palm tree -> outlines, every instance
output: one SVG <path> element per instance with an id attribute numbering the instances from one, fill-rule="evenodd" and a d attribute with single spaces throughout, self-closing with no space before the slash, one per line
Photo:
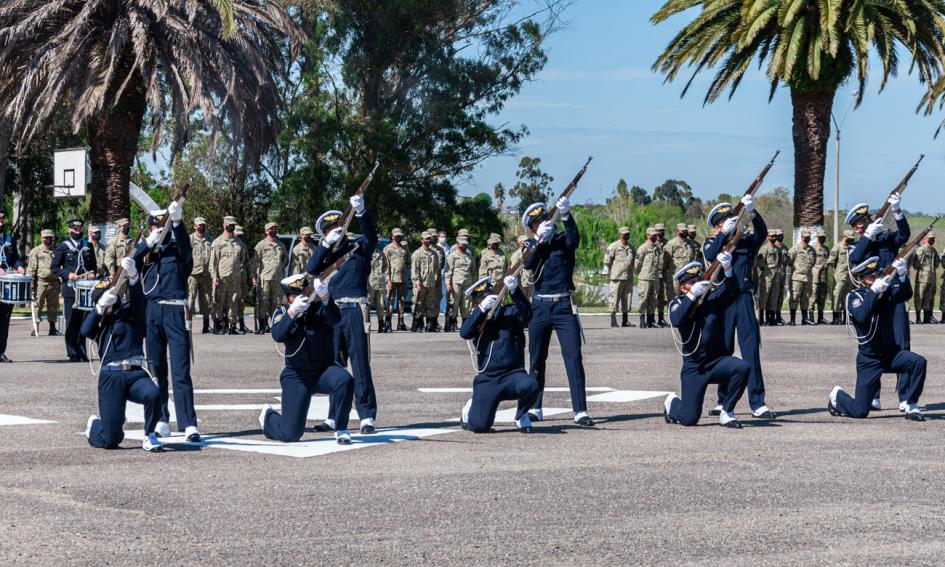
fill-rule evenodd
<path id="1" fill-rule="evenodd" d="M 276 82 L 286 65 L 286 50 L 294 50 L 300 38 L 292 21 L 282 6 L 268 0 L 4 0 L 0 12 L 0 113 L 11 121 L 13 134 L 20 152 L 60 113 L 67 113 L 75 133 L 84 131 L 90 147 L 92 222 L 105 222 L 129 214 L 128 185 L 144 119 L 148 117 L 153 134 L 152 152 L 166 145 L 172 160 L 186 144 L 190 117 L 198 114 L 215 137 L 224 125 L 246 144 L 246 152 L 256 156 L 272 144 L 279 126 L 278 111 L 280 102 Z M 165 128 L 174 130 L 169 142 L 163 135 Z"/>
<path id="2" fill-rule="evenodd" d="M 793 109 L 793 136 L 795 164 L 794 201 L 794 226 L 820 226 L 823 222 L 823 185 L 832 106 L 836 92 L 848 79 L 855 76 L 859 89 L 855 104 L 861 104 L 869 69 L 869 58 L 871 53 L 881 66 L 880 92 L 890 77 L 896 75 L 899 65 L 898 49 L 904 48 L 910 57 L 909 70 L 916 69 L 921 82 L 930 87 L 942 71 L 945 2 L 938 0 L 670 0 L 650 19 L 655 25 L 691 8 L 699 7 L 701 12 L 673 38 L 652 67 L 665 75 L 667 81 L 673 81 L 685 66 L 694 70 L 683 90 L 684 96 L 696 75 L 707 67 L 717 69 L 703 102 L 710 103 L 727 91 L 730 99 L 752 62 L 757 59 L 759 68 L 767 62 L 767 74 L 771 87 L 769 101 L 781 84 L 789 87 Z"/>

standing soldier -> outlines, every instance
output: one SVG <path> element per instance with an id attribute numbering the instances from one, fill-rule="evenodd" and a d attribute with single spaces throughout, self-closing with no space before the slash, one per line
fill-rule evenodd
<path id="1" fill-rule="evenodd" d="M 629 320 L 629 312 L 632 306 L 633 269 L 636 253 L 629 241 L 630 231 L 628 227 L 620 227 L 618 231 L 618 239 L 607 247 L 604 260 L 604 274 L 610 276 L 610 303 L 611 327 L 618 327 L 616 312 L 619 305 L 622 315 L 621 327 L 633 327 Z"/>
<path id="2" fill-rule="evenodd" d="M 782 257 L 782 262 L 778 272 L 779 278 L 777 288 L 777 296 L 774 300 L 774 304 L 771 308 L 775 310 L 776 322 L 778 326 L 784 326 L 785 322 L 782 315 L 782 307 L 784 304 L 789 280 L 787 272 L 790 261 L 788 254 L 788 247 L 784 245 L 784 233 L 783 229 L 776 229 L 776 237 Z"/>
<path id="3" fill-rule="evenodd" d="M 688 242 L 690 246 L 694 249 L 693 256 L 695 260 L 693 261 L 701 261 L 701 247 L 700 243 L 696 240 L 698 235 L 697 229 L 696 225 L 689 224 L 687 228 L 689 237 Z"/>
<path id="4" fill-rule="evenodd" d="M 300 231 L 299 240 L 292 250 L 290 268 L 290 275 L 305 273 L 306 267 L 314 251 L 313 236 L 314 233 L 310 227 L 303 227 Z"/>
<path id="5" fill-rule="evenodd" d="M 816 254 L 810 245 L 811 233 L 807 230 L 800 230 L 800 241 L 793 246 L 788 253 L 789 262 L 788 271 L 791 288 L 791 294 L 789 299 L 790 317 L 789 326 L 796 326 L 796 313 L 799 306 L 801 310 L 802 325 L 814 325 L 814 321 L 810 319 L 808 310 L 811 298 L 813 278 L 813 268 L 816 261 Z"/>
<path id="6" fill-rule="evenodd" d="M 472 278 L 477 269 L 475 257 L 468 248 L 468 238 L 458 236 L 456 244 L 451 250 L 448 259 L 448 265 L 445 274 L 448 302 L 446 324 L 446 332 L 458 331 L 457 315 L 465 322 L 469 315 L 471 302 L 470 297 L 466 295 L 466 290 L 472 283 Z"/>
<path id="7" fill-rule="evenodd" d="M 118 230 L 116 236 L 109 241 L 105 251 L 103 260 L 105 273 L 112 274 L 117 273 L 121 259 L 128 255 L 133 248 L 134 242 L 130 236 L 131 225 L 129 219 L 123 218 L 116 222 Z M 128 296 L 126 292 L 121 298 L 122 302 L 128 300 Z"/>
<path id="8" fill-rule="evenodd" d="M 816 325 L 825 324 L 824 313 L 826 301 L 828 293 L 828 261 L 830 254 L 830 250 L 825 244 L 827 236 L 824 230 L 818 229 L 812 243 L 812 248 L 815 253 L 815 264 L 812 270 L 813 281 L 811 294 L 813 304 L 809 318 L 814 320 L 813 308 L 816 304 L 817 314 Z"/>
<path id="9" fill-rule="evenodd" d="M 846 307 L 846 297 L 853 288 L 853 283 L 850 277 L 848 257 L 849 246 L 853 241 L 855 234 L 852 230 L 845 230 L 840 242 L 835 245 L 830 254 L 827 266 L 834 270 L 834 277 L 835 283 L 832 298 L 833 319 L 831 325 L 840 325 L 846 323 L 847 318 Z"/>
<path id="10" fill-rule="evenodd" d="M 664 264 L 662 257 L 664 253 L 663 249 L 658 244 L 658 236 L 656 230 L 651 227 L 646 230 L 647 240 L 637 249 L 634 267 L 638 277 L 638 293 L 641 301 L 640 310 L 640 328 L 656 328 L 654 312 L 657 306 L 659 287 L 661 283 L 659 271 Z"/>
<path id="11" fill-rule="evenodd" d="M 398 317 L 397 331 L 406 331 L 407 327 L 403 322 L 404 309 L 406 300 L 407 286 L 409 280 L 408 271 L 410 265 L 408 252 L 403 243 L 404 235 L 400 228 L 394 228 L 392 232 L 391 243 L 386 246 L 383 251 L 387 259 L 389 270 L 387 281 L 388 301 L 386 316 L 386 327 L 391 330 L 392 324 L 392 311 L 396 303 Z"/>
<path id="12" fill-rule="evenodd" d="M 672 284 L 672 277 L 674 273 L 672 269 L 672 261 L 670 257 L 666 252 L 667 241 L 665 237 L 665 225 L 662 223 L 658 223 L 654 226 L 658 238 L 657 245 L 661 252 L 658 257 L 660 262 L 657 273 L 659 279 L 657 297 L 657 308 L 658 316 L 657 325 L 665 328 L 668 324 L 665 319 L 664 314 L 669 301 L 677 294 Z"/>
<path id="13" fill-rule="evenodd" d="M 238 241 L 244 250 L 248 259 L 241 281 L 241 290 L 239 296 L 237 312 L 239 328 L 238 334 L 243 335 L 247 334 L 248 330 L 245 326 L 245 309 L 250 289 L 254 289 L 254 276 L 255 272 L 253 268 L 255 259 L 244 238 L 244 230 L 241 226 L 237 225 L 235 232 Z M 254 311 L 258 309 L 259 304 L 258 299 L 258 289 L 254 294 Z"/>
<path id="14" fill-rule="evenodd" d="M 528 270 L 523 268 L 519 275 L 519 288 L 530 302 L 532 298 L 533 284 L 533 274 Z M 510 258 L 510 265 L 514 265 L 521 261 L 524 253 L 526 243 L 528 239 L 524 234 L 517 237 L 517 248 Z"/>
<path id="15" fill-rule="evenodd" d="M 370 328 L 370 307 L 373 303 L 378 322 L 378 332 L 387 333 L 391 330 L 384 315 L 386 313 L 385 304 L 385 298 L 387 294 L 387 275 L 389 272 L 389 267 L 386 255 L 381 250 L 375 249 L 372 255 L 371 262 L 371 269 L 369 278 L 367 291 L 368 295 L 368 305 L 365 311 L 365 323 Z"/>
<path id="16" fill-rule="evenodd" d="M 938 268 L 940 264 L 940 256 L 934 247 L 935 239 L 934 232 L 929 232 L 917 249 L 911 260 L 912 267 L 916 270 L 916 281 L 914 303 L 916 311 L 916 324 L 939 323 L 933 317 L 934 302 L 937 282 L 936 277 Z"/>
<path id="17" fill-rule="evenodd" d="M 212 300 L 213 286 L 210 268 L 213 241 L 207 233 L 207 226 L 206 219 L 202 217 L 195 217 L 194 222 L 194 231 L 190 236 L 193 260 L 193 267 L 188 282 L 188 304 L 191 316 L 197 313 L 199 306 L 199 311 L 203 317 L 202 334 L 210 333 L 210 322 L 213 311 Z"/>
<path id="18" fill-rule="evenodd" d="M 287 252 L 285 247 L 278 239 L 278 223 L 271 222 L 264 225 L 265 237 L 255 245 L 253 267 L 249 272 L 253 275 L 252 286 L 256 289 L 255 296 L 256 300 L 255 313 L 259 330 L 256 334 L 265 334 L 270 330 L 269 323 L 271 316 L 282 301 L 282 292 L 281 281 L 285 276 L 284 272 L 287 261 Z"/>
<path id="19" fill-rule="evenodd" d="M 236 218 L 231 216 L 225 216 L 223 220 L 223 233 L 212 242 L 210 268 L 216 303 L 215 308 L 214 334 L 220 335 L 228 333 L 237 335 L 237 319 L 239 296 L 241 292 L 244 275 L 244 268 L 248 263 L 247 252 L 236 237 Z"/>
<path id="20" fill-rule="evenodd" d="M 500 248 L 501 240 L 501 236 L 495 233 L 491 233 L 487 242 L 487 247 L 481 253 L 479 268 L 479 278 L 489 276 L 492 282 L 496 284 L 504 279 L 507 274 L 509 266 L 509 262 L 504 253 Z"/>
<path id="21" fill-rule="evenodd" d="M 676 225 L 676 235 L 673 240 L 669 241 L 664 248 L 669 260 L 667 274 L 673 275 L 691 262 L 698 260 L 701 253 L 692 248 L 689 238 L 688 226 L 684 223 L 680 223 Z M 669 297 L 675 297 L 677 290 L 677 286 L 674 282 L 670 282 L 669 290 L 672 290 Z"/>
<path id="22" fill-rule="evenodd" d="M 428 231 L 424 231 L 421 236 L 422 246 L 412 254 L 411 261 L 411 276 L 414 286 L 414 312 L 412 332 L 435 332 L 435 316 L 436 312 L 435 299 L 436 295 L 435 288 L 439 267 L 437 254 L 432 250 L 432 241 L 435 235 L 431 235 Z M 424 318 L 427 322 L 424 328 Z"/>
<path id="23" fill-rule="evenodd" d="M 30 251 L 27 272 L 33 280 L 33 294 L 35 308 L 33 312 L 34 327 L 38 329 L 42 311 L 45 306 L 49 328 L 49 336 L 60 336 L 55 325 L 58 317 L 60 284 L 60 279 L 52 272 L 52 265 L 54 254 L 53 246 L 55 234 L 52 230 L 46 229 L 41 231 L 41 244 Z M 32 336 L 35 336 L 35 329 Z"/>
<path id="24" fill-rule="evenodd" d="M 785 258 L 788 252 L 778 238 L 779 233 L 784 232 L 779 229 L 772 229 L 768 235 L 767 242 L 759 250 L 757 258 L 759 291 L 758 298 L 760 317 L 760 324 L 771 326 L 777 325 L 781 307 L 780 301 L 783 295 Z"/>
<path id="25" fill-rule="evenodd" d="M 96 258 L 96 279 L 108 279 L 109 275 L 109 271 L 106 267 L 105 262 L 105 250 L 101 244 L 102 232 L 100 227 L 96 225 L 90 225 L 88 231 L 89 246 Z"/>
<path id="26" fill-rule="evenodd" d="M 448 253 L 445 232 L 431 228 L 427 230 L 433 239 L 433 244 L 431 248 L 437 256 L 439 268 L 437 274 L 437 282 L 435 288 L 435 293 L 436 299 L 434 304 L 435 310 L 435 314 L 433 319 L 434 325 L 434 331 L 439 332 L 442 328 L 439 323 L 439 316 L 443 305 L 444 293 L 443 277 L 446 267 Z"/>
<path id="27" fill-rule="evenodd" d="M 759 326 L 766 326 L 769 324 L 767 320 L 767 311 L 766 307 L 769 301 L 771 290 L 770 286 L 771 284 L 767 259 L 770 256 L 776 256 L 777 252 L 774 247 L 776 240 L 774 229 L 770 229 L 766 241 L 758 250 L 754 265 L 754 279 L 756 283 L 756 305 L 758 312 L 758 316 Z"/>
<path id="28" fill-rule="evenodd" d="M 89 362 L 81 334 L 82 320 L 85 314 L 82 310 L 73 310 L 75 299 L 75 281 L 92 278 L 97 270 L 95 255 L 82 238 L 84 222 L 78 218 L 71 218 L 67 222 L 70 237 L 55 248 L 52 271 L 59 277 L 64 285 L 62 291 L 65 322 L 65 341 L 67 353 L 70 362 Z M 2 237 L 2 229 L 0 229 L 0 237 Z"/>

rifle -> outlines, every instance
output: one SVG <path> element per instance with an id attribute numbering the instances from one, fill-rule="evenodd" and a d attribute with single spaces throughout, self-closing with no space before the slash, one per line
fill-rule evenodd
<path id="1" fill-rule="evenodd" d="M 172 222 L 169 213 L 165 218 L 162 228 L 161 226 L 162 233 L 160 242 L 156 243 L 154 247 L 149 251 L 144 260 L 144 264 L 152 264 L 154 261 L 154 256 L 155 250 L 164 244 L 168 238 L 171 231 L 169 230 Z M 179 204 L 183 204 L 186 198 L 186 194 L 190 187 L 191 183 L 188 181 L 181 189 L 174 201 Z"/>
<path id="2" fill-rule="evenodd" d="M 941 216 L 934 219 L 927 228 L 922 231 L 918 236 L 901 248 L 899 253 L 896 259 L 906 260 L 911 257 L 915 250 L 932 230 L 934 226 L 942 217 Z M 896 270 L 891 264 L 884 269 L 882 277 L 890 281 Z"/>
<path id="3" fill-rule="evenodd" d="M 345 263 L 353 257 L 358 248 L 357 244 L 352 244 L 349 250 L 337 260 L 328 266 L 317 275 L 316 278 L 323 282 L 327 282 L 330 277 L 336 273 Z M 311 300 L 316 299 L 314 285 L 312 285 L 303 290 L 302 295 L 306 296 Z"/>
<path id="4" fill-rule="evenodd" d="M 761 171 L 751 184 L 744 194 L 744 196 L 752 196 L 757 192 L 766 176 L 772 167 L 775 161 L 780 154 L 780 150 L 776 150 L 774 155 L 769 162 L 765 165 Z M 741 216 L 744 205 L 739 201 L 735 206 L 733 212 L 734 216 Z"/>
<path id="5" fill-rule="evenodd" d="M 895 194 L 900 195 L 904 192 L 911 178 L 918 168 L 921 162 L 924 158 L 924 154 L 920 154 L 920 157 L 913 167 L 908 172 L 890 194 L 890 196 Z M 890 208 L 890 204 L 886 202 L 877 213 L 875 218 L 884 222 Z"/>
<path id="6" fill-rule="evenodd" d="M 498 300 L 490 310 L 485 318 L 480 325 L 479 329 L 479 333 L 483 332 L 488 321 L 494 317 L 495 312 L 504 301 L 509 292 L 503 281 L 494 283 L 493 293 L 498 296 Z M 514 265 L 510 267 L 508 274 L 518 278 L 525 264 L 535 251 L 536 247 L 530 246 L 526 246 L 521 257 Z M 587 169 L 593 157 L 591 155 L 560 196 L 570 198 Z M 560 212 L 555 204 L 553 207 L 546 212 L 545 218 L 555 224 L 560 217 Z"/>
<path id="7" fill-rule="evenodd" d="M 365 191 L 370 184 L 379 165 L 380 161 L 376 160 L 372 169 L 368 175 L 362 182 L 354 195 L 363 197 Z M 346 234 L 347 233 L 352 219 L 354 217 L 354 213 L 350 204 L 349 203 L 344 210 L 340 224 Z M 338 241 L 333 247 L 332 252 L 337 252 Z"/>
<path id="8" fill-rule="evenodd" d="M 33 333 L 35 338 L 39 338 L 39 333 L 37 321 L 37 307 L 35 301 L 30 301 L 31 316 L 33 329 Z M 34 298 L 36 294 L 34 291 Z M 49 324 L 52 324 L 51 320 Z"/>
<path id="9" fill-rule="evenodd" d="M 118 268 L 112 276 L 110 283 L 110 289 L 113 294 L 120 297 L 129 279 L 126 273 L 119 263 Z M 132 257 L 134 254 L 143 236 L 144 230 L 144 226 L 139 227 L 139 233 L 132 245 L 125 254 L 124 258 Z M 104 326 L 109 314 L 107 311 L 101 319 L 100 325 Z M 138 277 L 144 277 L 140 273 Z"/>

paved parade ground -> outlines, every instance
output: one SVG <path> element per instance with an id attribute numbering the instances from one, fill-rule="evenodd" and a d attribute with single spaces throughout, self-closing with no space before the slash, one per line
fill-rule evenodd
<path id="1" fill-rule="evenodd" d="M 256 419 L 262 404 L 278 404 L 280 359 L 269 337 L 196 336 L 195 395 L 204 443 L 188 444 L 172 439 L 163 455 L 140 450 L 140 411 L 130 407 L 122 450 L 95 450 L 81 434 L 89 415 L 96 412 L 96 381 L 86 364 L 65 364 L 62 338 L 29 338 L 29 322 L 14 321 L 7 353 L 16 364 L 0 366 L 0 564 L 116 564 L 423 565 L 880 564 L 940 564 L 945 548 L 945 380 L 945 326 L 913 327 L 913 349 L 929 358 L 929 374 L 922 405 L 930 421 L 912 424 L 899 417 L 892 375 L 884 378 L 884 410 L 862 421 L 830 417 L 824 407 L 832 384 L 852 390 L 855 344 L 842 326 L 763 328 L 763 357 L 769 404 L 780 416 L 774 423 L 751 419 L 744 398 L 736 412 L 746 425 L 742 431 L 722 429 L 708 416 L 699 427 L 669 426 L 662 419 L 663 392 L 678 389 L 679 359 L 667 330 L 611 329 L 607 317 L 584 317 L 588 343 L 584 350 L 590 411 L 599 424 L 594 430 L 574 427 L 570 411 L 551 416 L 531 435 L 517 434 L 510 423 L 498 423 L 494 434 L 476 435 L 458 430 L 457 420 L 473 375 L 466 346 L 456 333 L 372 335 L 373 367 L 379 402 L 379 432 L 341 450 L 327 434 L 307 433 L 300 444 L 287 445 L 263 439 Z M 570 407 L 561 356 L 553 340 L 545 411 Z M 325 399 L 313 402 L 312 416 L 325 413 Z"/>

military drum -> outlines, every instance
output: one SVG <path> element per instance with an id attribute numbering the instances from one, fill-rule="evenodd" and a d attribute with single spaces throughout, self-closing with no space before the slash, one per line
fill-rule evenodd
<path id="1" fill-rule="evenodd" d="M 32 279 L 30 276 L 17 274 L 5 274 L 0 277 L 0 303 L 18 305 L 24 305 L 32 302 Z"/>

